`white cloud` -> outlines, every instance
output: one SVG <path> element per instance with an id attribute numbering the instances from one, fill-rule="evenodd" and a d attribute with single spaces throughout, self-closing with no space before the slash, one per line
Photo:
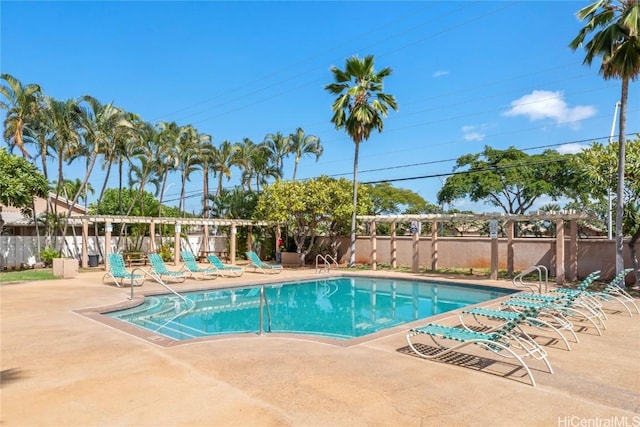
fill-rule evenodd
<path id="1" fill-rule="evenodd" d="M 465 125 L 461 128 L 463 135 L 464 140 L 469 141 L 483 141 L 486 135 L 480 131 L 480 129 L 476 126 Z"/>
<path id="2" fill-rule="evenodd" d="M 558 125 L 571 123 L 576 124 L 580 121 L 591 117 L 595 115 L 596 111 L 594 107 L 581 105 L 570 108 L 564 99 L 564 93 L 561 91 L 556 91 L 534 90 L 531 94 L 525 95 L 511 102 L 511 108 L 503 114 L 507 116 L 526 116 L 532 121 L 551 119 Z"/>
<path id="3" fill-rule="evenodd" d="M 583 150 L 588 148 L 588 146 L 582 145 L 578 143 L 567 143 L 569 144 L 564 144 L 558 147 L 557 151 L 561 154 L 575 154 L 580 152 Z"/>
<path id="4" fill-rule="evenodd" d="M 449 71 L 442 70 L 438 70 L 431 75 L 436 78 L 448 75 L 449 73 Z"/>

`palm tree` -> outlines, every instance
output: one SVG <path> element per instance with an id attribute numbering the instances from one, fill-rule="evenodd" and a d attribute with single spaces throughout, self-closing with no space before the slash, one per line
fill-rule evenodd
<path id="1" fill-rule="evenodd" d="M 212 156 L 212 162 L 210 167 L 213 172 L 214 177 L 217 176 L 218 180 L 216 193 L 216 197 L 220 197 L 223 192 L 222 182 L 225 177 L 230 181 L 231 175 L 231 167 L 235 164 L 236 154 L 235 154 L 239 147 L 239 146 L 226 140 L 221 143 L 219 147 L 215 147 Z"/>
<path id="2" fill-rule="evenodd" d="M 87 185 L 82 192 L 81 188 L 82 186 L 82 182 L 78 177 L 74 180 L 65 179 L 65 180 L 62 186 L 64 196 L 67 200 L 71 200 L 69 195 L 74 195 L 81 191 L 81 197 L 80 195 L 79 200 L 83 201 L 86 208 L 88 193 L 94 194 L 94 189 L 91 183 L 87 183 Z M 54 188 L 58 185 L 54 180 L 53 184 Z"/>
<path id="3" fill-rule="evenodd" d="M 205 143 L 211 143 L 211 136 L 199 133 L 193 125 L 187 125 L 180 128 L 181 129 L 178 148 L 180 161 L 178 165 L 178 169 L 181 174 L 181 190 L 179 208 L 184 216 L 186 209 L 185 196 L 186 184 L 193 172 L 198 169 L 200 162 L 198 155 L 199 146 Z"/>
<path id="4" fill-rule="evenodd" d="M 23 144 L 30 143 L 37 147 L 37 153 L 34 158 L 40 157 L 42 170 L 43 174 L 47 180 L 49 180 L 48 163 L 48 159 L 53 158 L 51 139 L 52 134 L 51 129 L 51 121 L 50 112 L 47 107 L 46 96 L 43 95 L 39 103 L 39 107 L 34 116 L 33 121 L 30 125 L 24 128 L 23 137 Z"/>
<path id="5" fill-rule="evenodd" d="M 623 218 L 626 124 L 629 80 L 637 80 L 640 70 L 640 3 L 636 0 L 599 0 L 577 11 L 577 17 L 583 21 L 587 21 L 586 27 L 582 28 L 575 39 L 569 45 L 571 49 L 575 50 L 582 46 L 587 36 L 591 34 L 591 38 L 584 46 L 586 53 L 584 64 L 591 65 L 595 57 L 601 57 L 602 61 L 599 72 L 605 80 L 616 78 L 620 78 L 622 83 L 620 103 L 618 168 L 616 212 L 616 272 L 620 273 L 624 268 L 623 251 Z M 636 271 L 636 279 L 640 281 L 640 272 Z"/>
<path id="6" fill-rule="evenodd" d="M 264 142 L 256 146 L 257 147 L 251 152 L 250 162 L 251 168 L 256 185 L 256 191 L 260 193 L 260 187 L 266 185 L 268 182 L 268 178 L 272 178 L 277 179 L 281 178 L 279 169 L 277 165 L 277 160 L 272 157 L 269 149 Z"/>
<path id="7" fill-rule="evenodd" d="M 8 84 L 0 86 L 0 93 L 4 98 L 0 103 L 0 109 L 7 110 L 4 122 L 4 137 L 11 148 L 15 146 L 19 148 L 25 158 L 32 158 L 24 146 L 23 136 L 25 128 L 34 117 L 39 107 L 38 99 L 41 92 L 41 87 L 36 84 L 30 84 L 23 86 L 21 82 L 9 74 L 4 73 L 0 75 L 0 79 L 4 80 Z"/>
<path id="8" fill-rule="evenodd" d="M 179 153 L 177 149 L 180 135 L 180 127 L 174 122 L 161 122 L 157 124 L 160 133 L 156 159 L 157 159 L 156 172 L 162 179 L 159 196 L 159 217 L 162 217 L 162 205 L 165 191 L 167 188 L 167 180 L 169 172 L 177 170 L 180 163 Z"/>
<path id="9" fill-rule="evenodd" d="M 208 218 L 210 209 L 208 205 L 209 197 L 209 173 L 212 167 L 216 147 L 212 144 L 213 138 L 207 134 L 208 141 L 203 143 L 198 147 L 196 155 L 198 155 L 201 166 L 203 178 L 203 218 Z"/>
<path id="10" fill-rule="evenodd" d="M 134 131 L 131 138 L 127 155 L 129 162 L 128 184 L 130 188 L 138 185 L 138 191 L 131 203 L 126 214 L 129 215 L 137 203 L 141 203 L 141 215 L 145 214 L 144 203 L 145 186 L 150 183 L 156 185 L 154 178 L 156 172 L 155 165 L 157 164 L 156 153 L 156 147 L 158 143 L 158 137 L 159 133 L 155 127 L 149 122 L 137 121 L 134 125 Z"/>
<path id="11" fill-rule="evenodd" d="M 280 179 L 284 178 L 284 158 L 290 154 L 290 137 L 286 137 L 279 131 L 274 134 L 270 134 L 266 135 L 263 144 L 272 160 L 276 163 Z"/>
<path id="12" fill-rule="evenodd" d="M 233 163 L 239 167 L 242 171 L 241 184 L 244 189 L 246 185 L 246 191 L 252 191 L 251 183 L 255 173 L 253 169 L 252 159 L 254 155 L 254 152 L 258 146 L 248 138 L 244 138 L 242 142 L 236 143 L 237 148 L 234 154 Z"/>
<path id="13" fill-rule="evenodd" d="M 290 144 L 289 151 L 295 155 L 295 162 L 293 175 L 293 179 L 295 181 L 299 162 L 303 155 L 315 155 L 317 161 L 323 152 L 323 148 L 318 137 L 313 135 L 305 135 L 303 128 L 298 128 L 295 133 L 289 136 Z"/>
<path id="14" fill-rule="evenodd" d="M 81 143 L 81 136 L 79 132 L 79 117 L 81 112 L 77 99 L 69 99 L 65 101 L 60 101 L 47 97 L 44 101 L 49 121 L 48 126 L 50 127 L 51 137 L 50 143 L 57 160 L 57 184 L 55 190 L 56 198 L 60 196 L 65 178 L 63 172 L 65 163 L 69 162 L 83 151 L 83 147 Z M 46 218 L 58 218 L 57 203 L 53 208 L 52 214 Z"/>
<path id="15" fill-rule="evenodd" d="M 93 97 L 86 95 L 81 98 L 81 107 L 78 119 L 79 127 L 83 142 L 80 148 L 69 155 L 69 164 L 77 157 L 84 157 L 86 169 L 81 188 L 79 192 L 75 194 L 71 203 L 75 204 L 87 185 L 99 155 L 106 151 L 105 147 L 115 144 L 116 140 L 122 132 L 131 132 L 133 125 L 127 118 L 127 114 L 122 110 L 114 106 L 113 103 L 103 104 Z M 66 219 L 72 214 L 70 210 Z"/>
<path id="16" fill-rule="evenodd" d="M 334 114 L 331 120 L 337 129 L 344 128 L 355 144 L 353 179 L 353 208 L 351 226 L 350 268 L 355 266 L 356 218 L 357 204 L 357 178 L 359 145 L 364 140 L 368 140 L 373 129 L 383 132 L 383 117 L 387 117 L 389 108 L 397 110 L 397 102 L 393 96 L 382 92 L 384 78 L 392 74 L 392 69 L 387 67 L 378 72 L 374 70 L 374 55 L 367 55 L 363 60 L 356 56 L 346 59 L 344 71 L 334 66 L 330 69 L 333 73 L 335 82 L 327 85 L 323 88 L 333 94 L 338 96 L 332 106 Z"/>

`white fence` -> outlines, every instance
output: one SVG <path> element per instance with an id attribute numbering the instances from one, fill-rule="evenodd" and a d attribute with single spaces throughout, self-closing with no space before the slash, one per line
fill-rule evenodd
<path id="1" fill-rule="evenodd" d="M 65 238 L 59 237 L 51 239 L 40 237 L 39 245 L 36 236 L 0 236 L 0 271 L 9 268 L 32 267 L 39 261 L 38 252 L 50 246 L 59 250 L 62 244 L 61 256 L 65 258 L 74 258 L 80 260 L 82 248 L 82 238 L 70 236 Z M 131 241 L 127 241 L 127 238 L 115 236 L 111 238 L 110 246 L 111 252 L 122 252 L 126 250 L 148 252 L 150 246 L 148 236 L 143 239 L 139 248 L 132 245 Z M 87 250 L 88 256 L 98 256 L 101 263 L 105 250 L 105 237 L 88 236 Z M 203 236 L 189 236 L 188 240 L 183 238 L 181 244 L 183 248 L 198 252 L 203 249 Z M 210 236 L 208 250 L 222 252 L 226 251 L 227 236 Z M 168 244 L 173 249 L 173 238 L 164 238 L 161 243 Z M 156 248 L 160 247 L 160 240 L 156 239 Z"/>

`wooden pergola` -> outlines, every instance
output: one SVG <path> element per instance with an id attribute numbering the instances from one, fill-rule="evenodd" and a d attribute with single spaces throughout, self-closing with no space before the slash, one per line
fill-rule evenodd
<path id="1" fill-rule="evenodd" d="M 590 218 L 587 214 L 570 210 L 564 210 L 557 212 L 537 212 L 525 215 L 498 213 L 466 214 L 442 214 L 396 215 L 357 216 L 357 219 L 370 224 L 371 253 L 372 269 L 376 270 L 377 266 L 376 241 L 376 223 L 391 223 L 391 268 L 397 268 L 396 241 L 396 225 L 400 222 L 410 222 L 431 223 L 431 241 L 432 249 L 431 268 L 435 271 L 438 267 L 438 223 L 455 221 L 460 222 L 481 221 L 490 222 L 491 256 L 491 278 L 495 280 L 498 276 L 498 243 L 497 228 L 491 228 L 492 221 L 505 223 L 507 242 L 507 270 L 509 274 L 513 274 L 514 266 L 514 250 L 513 246 L 515 223 L 519 222 L 537 220 L 546 220 L 556 224 L 555 250 L 556 262 L 556 280 L 558 284 L 564 283 L 565 277 L 574 281 L 577 277 L 578 228 L 577 221 Z M 420 239 L 419 233 L 413 231 L 412 262 L 412 272 L 419 272 L 418 243 Z M 569 261 L 569 269 L 565 273 L 565 221 L 569 221 L 569 234 L 570 240 L 568 257 Z"/>
<path id="2" fill-rule="evenodd" d="M 251 229 L 255 226 L 267 226 L 276 228 L 276 243 L 280 235 L 280 224 L 268 221 L 258 221 L 238 219 L 187 218 L 150 217 L 108 215 L 85 215 L 83 216 L 74 216 L 70 219 L 77 225 L 78 221 L 82 226 L 81 266 L 84 268 L 88 267 L 88 238 L 89 224 L 103 223 L 105 227 L 105 247 L 104 258 L 112 251 L 110 243 L 112 235 L 113 224 L 149 224 L 150 246 L 148 251 L 152 252 L 156 250 L 154 237 L 156 225 L 174 225 L 174 263 L 178 264 L 180 260 L 181 236 L 182 226 L 203 226 L 203 240 L 208 243 L 208 228 L 215 226 L 230 226 L 230 251 L 229 255 L 231 264 L 235 264 L 235 260 L 237 227 L 249 227 L 248 244 L 250 250 L 252 243 Z"/>

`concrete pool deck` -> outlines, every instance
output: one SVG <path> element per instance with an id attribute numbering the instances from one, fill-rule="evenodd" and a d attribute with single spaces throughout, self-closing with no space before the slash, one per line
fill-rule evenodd
<path id="1" fill-rule="evenodd" d="M 283 336 L 235 336 L 163 347 L 77 313 L 81 310 L 127 303 L 131 290 L 101 283 L 104 272 L 96 269 L 72 279 L 0 285 L 1 351 L 0 425 L 9 426 L 364 426 L 518 425 L 523 426 L 640 425 L 640 315 L 608 310 L 607 330 L 598 337 L 591 328 L 577 333 L 581 341 L 568 352 L 557 342 L 546 346 L 555 374 L 546 373 L 541 362 L 528 360 L 538 385 L 531 388 L 522 369 L 499 357 L 467 347 L 459 351 L 464 354 L 449 363 L 426 360 L 410 355 L 405 338 L 408 327 L 399 328 L 344 346 L 327 341 Z M 285 270 L 281 275 L 269 276 L 247 272 L 240 278 L 218 278 L 205 284 L 219 287 L 277 279 L 316 277 L 315 270 Z M 456 311 L 438 316 L 438 322 L 456 325 L 458 320 Z M 381 275 L 408 278 L 428 276 L 405 273 L 375 272 Z M 189 280 L 174 287 L 179 291 L 206 283 Z M 147 281 L 135 294 L 159 290 L 159 286 Z M 510 286 L 506 281 L 475 280 L 484 285 Z"/>

